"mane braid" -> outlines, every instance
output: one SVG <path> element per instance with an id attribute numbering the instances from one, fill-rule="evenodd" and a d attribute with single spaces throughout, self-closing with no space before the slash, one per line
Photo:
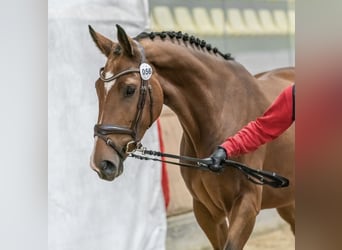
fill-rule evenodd
<path id="1" fill-rule="evenodd" d="M 207 42 L 191 35 L 190 37 L 187 33 L 183 34 L 181 31 L 177 32 L 173 31 L 163 31 L 161 32 L 149 32 L 151 33 L 143 32 L 141 33 L 133 39 L 138 40 L 146 38 L 150 38 L 152 40 L 157 36 L 159 36 L 162 40 L 168 37 L 172 40 L 172 39 L 176 38 L 178 40 L 182 39 L 183 41 L 184 42 L 189 41 L 190 44 L 194 44 L 196 47 L 205 48 L 208 52 L 213 51 L 214 54 L 218 54 L 227 60 L 234 60 L 230 53 L 225 53 L 227 54 L 222 53 L 217 47 L 212 48 L 211 44 L 205 43 Z"/>

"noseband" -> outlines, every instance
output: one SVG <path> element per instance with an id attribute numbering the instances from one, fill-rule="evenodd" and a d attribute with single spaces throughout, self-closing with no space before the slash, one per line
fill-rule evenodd
<path id="1" fill-rule="evenodd" d="M 125 155 L 131 153 L 135 148 L 139 147 L 141 138 L 137 138 L 138 125 L 141 119 L 141 118 L 145 104 L 147 90 L 148 90 L 150 99 L 150 127 L 153 122 L 153 107 L 152 90 L 151 86 L 148 81 L 152 74 L 152 69 L 149 65 L 145 63 L 146 60 L 143 48 L 137 41 L 136 43 L 140 50 L 142 57 L 141 61 L 140 68 L 130 68 L 122 71 L 114 75 L 109 78 L 105 78 L 103 71 L 104 71 L 104 67 L 101 68 L 99 74 L 101 80 L 105 82 L 109 82 L 114 80 L 124 75 L 132 73 L 139 73 L 141 80 L 138 103 L 137 104 L 137 109 L 134 120 L 130 127 L 127 127 L 119 125 L 97 124 L 94 127 L 94 136 L 97 136 L 105 141 L 107 145 L 114 149 L 117 152 L 121 159 L 124 159 Z M 123 134 L 130 135 L 133 140 L 128 142 L 123 148 L 119 147 L 107 136 L 112 134 Z"/>

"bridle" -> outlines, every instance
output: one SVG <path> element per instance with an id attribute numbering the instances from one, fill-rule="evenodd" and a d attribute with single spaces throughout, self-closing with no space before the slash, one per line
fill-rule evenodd
<path id="1" fill-rule="evenodd" d="M 96 124 L 94 127 L 94 136 L 98 136 L 100 138 L 105 141 L 106 144 L 112 148 L 117 152 L 121 159 L 124 159 L 126 154 L 129 154 L 133 151 L 140 146 L 140 142 L 141 138 L 138 138 L 138 126 L 141 119 L 146 100 L 147 90 L 148 90 L 150 101 L 150 123 L 149 128 L 153 122 L 153 107 L 152 88 L 148 80 L 152 74 L 152 68 L 146 63 L 146 59 L 143 47 L 139 43 L 135 41 L 141 53 L 141 63 L 139 68 L 129 68 L 118 73 L 108 78 L 104 77 L 104 67 L 100 68 L 99 74 L 101 80 L 105 82 L 109 82 L 114 80 L 124 75 L 134 73 L 139 73 L 141 79 L 141 83 L 139 93 L 139 98 L 137 104 L 137 108 L 135 116 L 132 123 L 130 127 L 123 126 L 119 125 L 103 124 Z M 122 148 L 116 145 L 108 136 L 112 134 L 124 134 L 129 135 L 133 138 Z M 146 65 L 149 67 L 150 71 L 146 77 L 144 70 L 146 70 Z"/>

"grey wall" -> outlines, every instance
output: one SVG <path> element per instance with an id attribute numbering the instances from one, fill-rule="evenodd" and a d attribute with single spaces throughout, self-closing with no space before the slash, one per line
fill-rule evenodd
<path id="1" fill-rule="evenodd" d="M 166 229 L 166 221 L 161 182 L 161 166 L 157 163 L 149 163 L 131 159 L 126 160 L 124 173 L 115 182 L 107 182 L 99 179 L 96 173 L 90 169 L 89 162 L 93 144 L 93 128 L 97 118 L 97 100 L 94 84 L 98 76 L 98 69 L 104 65 L 105 59 L 95 46 L 89 35 L 87 25 L 91 24 L 96 30 L 115 40 L 116 32 L 114 28 L 116 23 L 121 24 L 132 37 L 148 27 L 147 1 L 134 0 L 124 1 L 115 0 L 111 1 L 56 1 L 49 1 L 48 60 L 48 120 L 49 126 L 48 141 L 48 208 L 49 235 L 48 244 L 50 250 L 105 250 L 164 249 Z M 150 148 L 159 149 L 157 128 L 154 124 L 145 137 L 143 143 Z"/>

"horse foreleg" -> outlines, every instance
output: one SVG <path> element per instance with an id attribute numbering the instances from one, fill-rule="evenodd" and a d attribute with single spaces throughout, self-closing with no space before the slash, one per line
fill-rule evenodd
<path id="1" fill-rule="evenodd" d="M 197 221 L 201 228 L 205 233 L 210 242 L 215 250 L 222 250 L 226 241 L 226 240 L 228 229 L 226 221 L 222 216 L 222 220 L 215 219 L 212 215 L 204 205 L 198 201 L 194 200 L 193 203 L 193 210 Z"/>
<path id="2" fill-rule="evenodd" d="M 293 202 L 291 205 L 283 207 L 277 208 L 277 210 L 279 214 L 284 220 L 290 224 L 293 234 L 295 234 L 295 205 Z"/>
<path id="3" fill-rule="evenodd" d="M 243 195 L 237 198 L 233 205 L 232 209 L 229 215 L 229 224 L 228 235 L 226 243 L 224 249 L 227 250 L 242 250 L 247 241 L 251 234 L 255 223 L 256 217 L 259 211 L 257 204 L 259 204 L 255 200 L 255 194 L 246 194 L 248 195 Z"/>

